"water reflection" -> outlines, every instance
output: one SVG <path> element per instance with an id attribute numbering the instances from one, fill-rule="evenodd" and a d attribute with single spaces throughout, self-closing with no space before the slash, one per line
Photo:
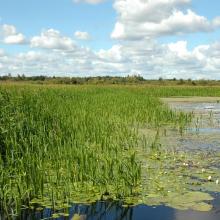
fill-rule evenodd
<path id="1" fill-rule="evenodd" d="M 133 207 L 123 207 L 120 202 L 97 202 L 91 205 L 73 205 L 69 210 L 70 217 L 61 217 L 56 219 L 62 220 L 66 219 L 77 220 L 137 220 L 144 220 L 148 219 L 159 220 L 170 220 L 175 219 L 175 213 L 174 209 L 167 207 L 163 206 L 151 207 L 144 205 L 140 205 Z M 42 212 L 37 213 L 33 211 L 31 212 L 28 210 L 24 211 L 20 219 L 25 220 L 29 220 L 36 219 L 34 220 L 46 219 L 50 219 L 53 213 L 51 209 L 46 209 Z"/>
<path id="2" fill-rule="evenodd" d="M 168 207 L 163 206 L 159 206 L 153 207 L 144 205 L 140 205 L 133 207 L 123 207 L 120 202 L 97 202 L 91 205 L 73 205 L 69 210 L 70 217 L 61 217 L 56 219 L 61 220 L 67 219 L 74 220 L 220 220 L 220 197 L 218 196 L 214 201 L 214 207 L 212 211 L 208 212 L 201 212 L 188 210 L 184 211 L 178 210 Z M 24 220 L 31 220 L 50 219 L 53 213 L 51 209 L 46 209 L 42 212 L 35 213 L 37 212 L 24 211 L 19 219 Z"/>

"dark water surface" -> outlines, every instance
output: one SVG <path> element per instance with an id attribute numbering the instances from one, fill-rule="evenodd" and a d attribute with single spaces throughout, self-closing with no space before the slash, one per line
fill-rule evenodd
<path id="1" fill-rule="evenodd" d="M 82 220 L 220 220 L 220 196 L 216 194 L 216 198 L 213 202 L 214 208 L 209 212 L 201 212 L 189 210 L 185 211 L 178 210 L 171 208 L 163 206 L 151 207 L 144 205 L 140 205 L 133 207 L 122 207 L 121 203 L 117 202 L 98 202 L 94 204 L 90 205 L 73 205 L 69 210 L 70 217 L 61 217 L 56 219 L 63 220 L 63 219 Z M 22 214 L 21 219 L 25 219 L 29 220 L 36 219 L 36 220 L 41 219 L 50 219 L 52 213 L 51 209 L 46 209 L 42 212 L 36 213 L 28 211 L 24 211 Z M 76 218 L 76 214 L 80 214 L 80 218 Z"/>

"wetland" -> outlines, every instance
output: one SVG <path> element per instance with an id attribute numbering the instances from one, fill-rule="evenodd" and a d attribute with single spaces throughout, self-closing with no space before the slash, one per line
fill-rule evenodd
<path id="1" fill-rule="evenodd" d="M 212 88 L 202 87 L 162 87 L 112 86 L 53 86 L 19 85 L 0 85 L 0 117 L 1 170 L 0 181 L 1 213 L 2 219 L 127 219 L 173 219 L 177 220 L 186 219 L 219 219 L 220 199 L 220 172 L 219 168 L 220 150 L 220 123 L 220 90 L 217 86 Z"/>

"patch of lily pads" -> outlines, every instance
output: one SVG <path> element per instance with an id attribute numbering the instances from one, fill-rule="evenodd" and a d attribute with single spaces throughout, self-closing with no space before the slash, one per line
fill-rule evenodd
<path id="1" fill-rule="evenodd" d="M 210 194 L 212 192 L 220 192 L 220 186 L 219 182 L 220 178 L 220 172 L 217 166 L 220 158 L 220 154 L 218 153 L 213 154 L 209 152 L 200 152 L 200 151 L 191 153 L 188 151 L 184 152 L 184 151 L 173 150 L 161 147 L 151 151 L 142 149 L 139 149 L 138 156 L 142 164 L 142 180 L 141 187 L 142 203 L 151 206 L 163 205 L 178 209 L 185 210 L 190 209 L 198 211 L 211 211 L 212 206 L 210 201 L 214 199 Z"/>

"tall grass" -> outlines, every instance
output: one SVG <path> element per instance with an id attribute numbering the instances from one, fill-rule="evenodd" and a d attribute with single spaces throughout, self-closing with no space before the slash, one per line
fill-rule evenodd
<path id="1" fill-rule="evenodd" d="M 181 128 L 188 120 L 186 115 L 173 112 L 161 103 L 159 99 L 153 96 L 166 96 L 171 93 L 177 93 L 176 89 L 172 90 L 168 94 L 167 89 L 159 88 L 155 90 L 124 87 L 94 87 L 88 86 L 80 87 L 12 86 L 0 86 L 0 209 L 9 216 L 18 214 L 24 204 L 30 204 L 33 199 L 40 201 L 48 201 L 53 208 L 61 201 L 65 203 L 73 201 L 88 202 L 108 196 L 114 199 L 122 199 L 135 193 L 138 186 L 141 174 L 141 168 L 136 158 L 135 148 L 140 144 L 137 130 L 140 125 L 159 127 L 166 124 L 175 124 Z"/>

